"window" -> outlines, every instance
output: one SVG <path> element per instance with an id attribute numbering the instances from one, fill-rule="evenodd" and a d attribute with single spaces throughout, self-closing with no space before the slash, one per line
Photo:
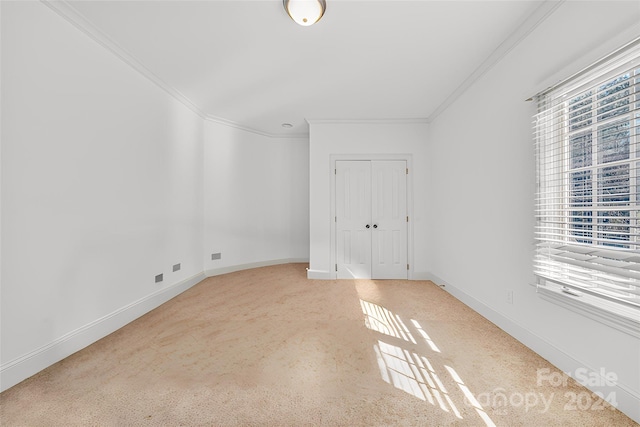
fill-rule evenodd
<path id="1" fill-rule="evenodd" d="M 570 79 L 536 96 L 539 111 L 534 118 L 534 129 L 537 169 L 535 274 L 538 278 L 538 290 L 544 297 L 612 324 L 640 337 L 640 42 L 639 39 Z"/>

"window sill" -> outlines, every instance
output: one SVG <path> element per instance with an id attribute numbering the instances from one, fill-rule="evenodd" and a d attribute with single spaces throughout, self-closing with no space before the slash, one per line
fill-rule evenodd
<path id="1" fill-rule="evenodd" d="M 640 314 L 638 310 L 630 307 L 622 307 L 618 304 L 602 300 L 599 298 L 586 294 L 579 296 L 575 296 L 562 292 L 561 286 L 548 282 L 544 285 L 537 285 L 537 292 L 542 299 L 564 307 L 570 310 L 617 329 L 635 337 L 640 339 Z"/>

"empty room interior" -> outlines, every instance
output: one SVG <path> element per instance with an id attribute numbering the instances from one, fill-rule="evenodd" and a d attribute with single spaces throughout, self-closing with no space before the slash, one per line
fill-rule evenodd
<path id="1" fill-rule="evenodd" d="M 4 1 L 0 1 L 0 239 L 0 425 L 637 425 L 640 421 L 640 128 L 640 1 L 500 1 L 216 0 L 192 1 Z"/>

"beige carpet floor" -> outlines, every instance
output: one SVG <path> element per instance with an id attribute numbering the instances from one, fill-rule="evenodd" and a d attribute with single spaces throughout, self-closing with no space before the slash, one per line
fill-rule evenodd
<path id="1" fill-rule="evenodd" d="M 249 270 L 210 278 L 118 331 L 0 394 L 1 425 L 6 426 L 138 425 L 287 426 L 434 426 L 449 425 L 472 426 L 627 426 L 638 425 L 571 380 L 564 386 L 538 383 L 538 369 L 559 370 L 432 283 L 387 280 L 321 281 L 306 280 L 304 264 L 290 264 Z"/>

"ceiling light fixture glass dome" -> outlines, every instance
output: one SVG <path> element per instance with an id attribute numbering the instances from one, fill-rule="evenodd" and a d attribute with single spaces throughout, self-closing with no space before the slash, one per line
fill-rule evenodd
<path id="1" fill-rule="evenodd" d="M 283 0 L 284 8 L 293 20 L 300 25 L 305 26 L 310 26 L 320 20 L 324 13 L 326 8 L 326 4 L 325 0 Z"/>

